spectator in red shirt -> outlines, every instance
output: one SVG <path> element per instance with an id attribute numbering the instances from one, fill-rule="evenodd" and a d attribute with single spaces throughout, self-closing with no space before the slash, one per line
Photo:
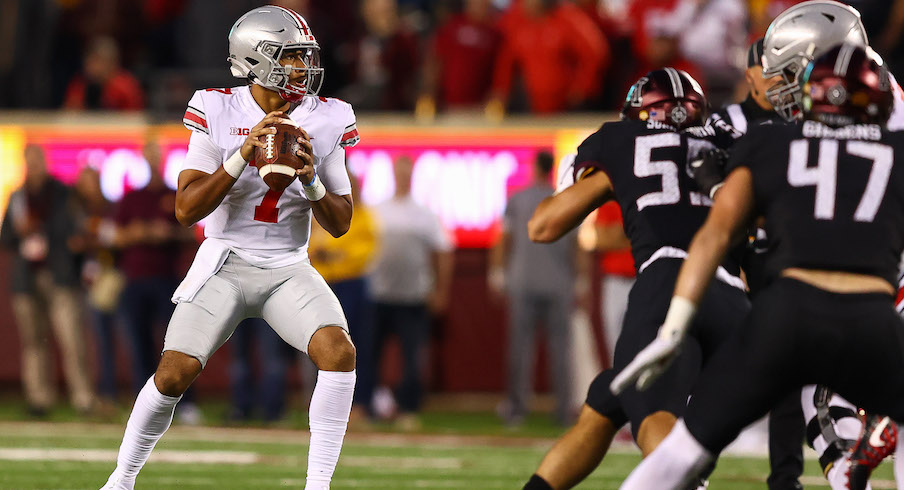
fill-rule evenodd
<path id="1" fill-rule="evenodd" d="M 520 72 L 528 98 L 530 110 L 535 113 L 553 113 L 580 107 L 599 93 L 604 79 L 602 75 L 610 60 L 608 45 L 601 31 L 585 13 L 572 3 L 558 0 L 523 0 L 520 5 L 514 5 L 501 20 L 504 41 L 495 66 L 493 87 L 494 97 L 487 110 L 494 112 L 494 106 L 505 106 L 508 102 L 516 72 Z"/>
<path id="2" fill-rule="evenodd" d="M 635 80 L 651 70 L 667 66 L 686 71 L 698 80 L 703 80 L 697 67 L 681 56 L 679 43 L 680 39 L 660 26 L 662 19 L 668 19 L 670 14 L 677 6 L 678 0 L 633 0 L 629 9 L 629 18 L 635 20 L 633 42 L 634 52 L 639 62 L 636 68 L 636 75 L 630 79 Z M 621 93 L 627 93 L 630 82 Z"/>
<path id="3" fill-rule="evenodd" d="M 687 71 L 705 87 L 709 102 L 717 106 L 732 97 L 736 82 L 742 77 L 736 58 L 746 44 L 747 8 L 742 0 L 710 0 L 703 2 L 696 0 L 634 0 L 629 10 L 630 18 L 635 19 L 634 50 L 640 62 L 634 79 L 653 69 L 669 66 Z"/>
<path id="4" fill-rule="evenodd" d="M 71 109 L 112 110 L 139 110 L 144 108 L 144 94 L 138 80 L 131 74 L 119 66 L 119 50 L 112 38 L 103 37 L 95 40 L 85 55 L 82 73 L 74 77 L 68 85 L 64 102 L 64 108 Z"/>
<path id="5" fill-rule="evenodd" d="M 456 108 L 480 106 L 486 102 L 489 92 L 493 69 L 501 38 L 495 22 L 494 12 L 490 0 L 465 0 L 463 11 L 452 16 L 437 28 L 432 42 L 430 55 L 426 57 L 424 69 L 424 91 L 418 107 L 425 105 L 430 109 L 437 105 L 441 108 Z"/>
<path id="6" fill-rule="evenodd" d="M 193 240 L 190 230 L 180 226 L 175 217 L 175 191 L 167 187 L 162 175 L 162 157 L 160 149 L 155 143 L 148 143 L 143 151 L 151 170 L 151 179 L 145 187 L 126 193 L 118 205 L 114 217 L 116 228 L 114 243 L 120 250 L 120 268 L 126 279 L 126 284 L 120 297 L 119 312 L 129 340 L 131 351 L 133 389 L 138 392 L 148 377 L 155 371 L 160 352 L 154 334 L 154 324 L 167 322 L 174 308 L 170 298 L 179 283 L 180 274 L 179 263 L 180 247 L 183 241 Z"/>

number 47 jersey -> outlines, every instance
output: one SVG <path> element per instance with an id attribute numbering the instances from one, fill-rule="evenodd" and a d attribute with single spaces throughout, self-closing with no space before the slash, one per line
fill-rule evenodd
<path id="1" fill-rule="evenodd" d="M 218 242 L 248 262 L 261 267 L 279 267 L 305 260 L 311 224 L 311 205 L 304 195 L 301 182 L 297 179 L 281 193 L 271 191 L 258 174 L 255 164 L 251 161 L 217 208 L 205 220 L 205 235 L 209 242 Z M 214 173 L 225 160 L 241 148 L 249 133 L 266 115 L 253 98 L 248 86 L 228 89 L 212 89 L 196 91 L 189 103 L 182 123 L 192 132 L 189 148 L 182 168 Z M 351 189 L 345 165 L 345 147 L 356 145 L 358 139 L 355 117 L 350 105 L 340 100 L 320 97 L 307 97 L 288 111 L 288 116 L 310 134 L 314 157 L 314 168 L 328 191 L 338 195 L 350 195 Z"/>
<path id="2" fill-rule="evenodd" d="M 891 132 L 878 125 L 854 125 L 832 128 L 813 121 L 790 125 L 768 125 L 752 128 L 735 146 L 728 164 L 729 171 L 741 166 L 748 167 L 752 174 L 756 212 L 765 218 L 765 226 L 772 247 L 767 260 L 767 272 L 771 278 L 790 267 L 846 271 L 883 277 L 895 286 L 904 240 L 904 165 L 895 161 L 896 155 L 904 155 L 904 132 Z"/>
<path id="3" fill-rule="evenodd" d="M 666 257 L 683 258 L 694 235 L 706 220 L 712 201 L 701 193 L 687 170 L 688 159 L 703 147 L 713 147 L 708 142 L 690 136 L 662 123 L 625 120 L 606 123 L 579 146 L 574 168 L 591 167 L 605 172 L 611 181 L 616 200 L 621 208 L 625 232 L 630 241 L 635 264 L 639 273 L 657 259 Z M 739 266 L 734 258 L 728 258 L 722 266 L 738 283 Z"/>

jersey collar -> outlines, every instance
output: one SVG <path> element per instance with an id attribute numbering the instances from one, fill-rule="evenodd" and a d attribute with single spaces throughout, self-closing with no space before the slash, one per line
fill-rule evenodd
<path id="1" fill-rule="evenodd" d="M 754 123 L 765 121 L 780 121 L 780 116 L 773 110 L 764 109 L 748 94 L 747 98 L 742 102 L 740 104 L 742 111 L 749 122 Z"/>
<path id="2" fill-rule="evenodd" d="M 246 85 L 235 90 L 235 92 L 239 97 L 240 106 L 251 114 L 256 114 L 257 120 L 263 119 L 266 115 L 262 108 L 257 103 L 250 92 L 250 86 Z M 310 112 L 313 108 L 314 102 L 310 96 L 306 96 L 298 103 L 292 104 L 287 112 L 289 116 L 295 119 L 303 113 Z"/>

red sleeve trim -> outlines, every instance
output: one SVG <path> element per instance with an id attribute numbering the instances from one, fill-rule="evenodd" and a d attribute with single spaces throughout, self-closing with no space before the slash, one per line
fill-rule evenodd
<path id="1" fill-rule="evenodd" d="M 350 139 L 355 138 L 359 136 L 357 129 L 352 129 L 352 130 L 345 133 L 341 138 L 342 141 L 346 141 Z"/>
<path id="2" fill-rule="evenodd" d="M 199 124 L 205 128 L 208 128 L 207 124 L 205 119 L 187 110 L 183 118 L 196 123 Z"/>

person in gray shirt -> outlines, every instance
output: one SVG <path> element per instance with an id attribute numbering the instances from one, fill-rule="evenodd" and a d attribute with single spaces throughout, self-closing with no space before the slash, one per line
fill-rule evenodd
<path id="1" fill-rule="evenodd" d="M 555 418 L 558 423 L 566 425 L 572 421 L 574 414 L 571 380 L 573 369 L 571 317 L 576 301 L 576 284 L 582 283 L 585 290 L 588 284 L 585 274 L 580 274 L 584 281 L 578 281 L 578 259 L 580 254 L 577 242 L 577 230 L 573 231 L 558 241 L 548 244 L 533 243 L 528 237 L 527 224 L 538 204 L 553 192 L 552 182 L 553 156 L 547 152 L 539 152 L 535 160 L 533 180 L 530 186 L 511 196 L 505 209 L 502 236 L 492 251 L 489 280 L 491 289 L 507 297 L 509 308 L 509 337 L 507 397 L 500 407 L 500 415 L 510 427 L 519 425 L 527 414 L 535 359 L 535 332 L 541 324 L 545 332 L 547 349 L 551 363 L 551 377 L 556 400 Z"/>
<path id="2" fill-rule="evenodd" d="M 402 428 L 413 429 L 419 424 L 415 414 L 420 408 L 423 390 L 419 372 L 425 362 L 424 345 L 428 337 L 431 315 L 443 313 L 447 305 L 453 265 L 452 244 L 436 215 L 429 209 L 415 201 L 410 194 L 413 163 L 409 157 L 403 155 L 394 162 L 396 189 L 393 197 L 375 207 L 380 229 L 380 252 L 370 278 L 371 293 L 374 301 L 374 333 L 375 347 L 373 372 L 377 373 L 383 344 L 389 333 L 396 333 L 400 341 L 403 359 L 402 380 L 396 395 L 401 413 L 397 422 Z"/>

